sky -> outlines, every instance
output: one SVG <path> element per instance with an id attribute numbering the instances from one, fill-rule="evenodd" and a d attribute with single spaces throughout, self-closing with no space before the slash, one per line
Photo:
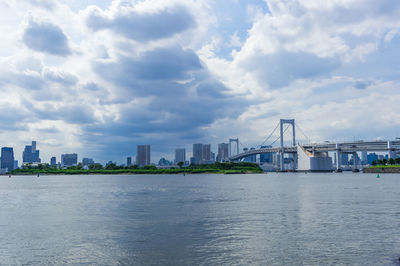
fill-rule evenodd
<path id="1" fill-rule="evenodd" d="M 393 139 L 400 136 L 400 0 L 167 0 L 57 0 L 0 0 L 0 146 L 13 146 L 16 159 L 21 160 L 23 147 L 36 139 L 42 160 L 47 163 L 53 155 L 59 160 L 62 153 L 78 153 L 79 158 L 90 157 L 99 162 L 115 161 L 122 164 L 127 156 L 135 156 L 137 144 L 151 144 L 152 161 L 156 163 L 161 156 L 172 160 L 175 148 L 186 148 L 189 157 L 194 143 L 211 143 L 213 152 L 217 152 L 217 144 L 239 137 L 242 147 L 257 147 L 273 130 L 281 118 L 297 120 L 297 142 Z"/>

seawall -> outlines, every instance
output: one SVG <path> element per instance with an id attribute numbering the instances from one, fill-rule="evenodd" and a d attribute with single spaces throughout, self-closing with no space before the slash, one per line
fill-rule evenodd
<path id="1" fill-rule="evenodd" d="M 381 168 L 364 168 L 363 171 L 365 173 L 377 173 L 379 170 L 379 173 L 400 173 L 400 167 L 383 167 Z"/>

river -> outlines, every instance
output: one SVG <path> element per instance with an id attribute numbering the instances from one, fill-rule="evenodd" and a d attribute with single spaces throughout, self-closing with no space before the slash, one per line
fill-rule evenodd
<path id="1" fill-rule="evenodd" d="M 100 265 L 222 265 L 323 265 L 336 264 L 359 265 L 397 265 L 400 254 L 400 174 L 382 174 L 379 179 L 373 174 L 351 173 L 269 173 L 248 175 L 136 175 L 98 176 L 94 175 L 78 176 L 0 176 L 0 264 L 13 265 L 95 264 Z"/>

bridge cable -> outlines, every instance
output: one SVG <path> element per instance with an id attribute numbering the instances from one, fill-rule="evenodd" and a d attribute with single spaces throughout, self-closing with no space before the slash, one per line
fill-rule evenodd
<path id="1" fill-rule="evenodd" d="M 277 141 L 281 138 L 280 137 L 279 135 L 278 138 L 273 141 L 269 146 L 271 146 Z M 286 132 L 290 125 L 287 125 L 283 132 L 283 134 Z"/>
<path id="2" fill-rule="evenodd" d="M 274 133 L 279 126 L 280 124 L 279 122 L 277 125 L 271 133 L 261 144 L 256 147 L 261 148 L 261 145 L 262 147 L 264 143 L 265 144 Z"/>
<path id="3" fill-rule="evenodd" d="M 294 125 L 298 128 L 296 129 L 300 129 L 299 130 L 308 141 L 310 144 L 310 139 L 304 132 L 297 124 Z"/>

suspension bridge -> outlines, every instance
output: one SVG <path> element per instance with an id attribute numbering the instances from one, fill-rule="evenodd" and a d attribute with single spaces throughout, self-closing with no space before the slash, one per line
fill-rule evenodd
<path id="1" fill-rule="evenodd" d="M 382 152 L 387 153 L 389 158 L 396 158 L 398 153 L 400 153 L 400 140 L 370 141 L 339 142 L 335 143 L 331 142 L 302 144 L 296 144 L 296 138 L 295 129 L 298 129 L 309 139 L 299 127 L 295 123 L 295 119 L 281 119 L 279 123 L 263 142 L 256 148 L 239 153 L 239 139 L 229 139 L 229 161 L 240 161 L 248 157 L 263 154 L 274 153 L 279 155 L 279 165 L 281 171 L 289 170 L 310 171 L 326 171 L 341 170 L 341 158 L 343 154 L 353 154 L 353 166 L 356 170 L 358 165 L 357 156 L 357 152 Z M 290 126 L 292 129 L 292 141 L 290 146 L 284 146 L 284 134 Z M 279 127 L 281 132 L 276 139 L 272 141 L 269 145 L 265 146 L 274 134 Z M 285 159 L 291 161 L 292 169 L 285 169 Z M 280 139 L 280 144 L 277 148 L 272 146 Z M 328 152 L 334 153 L 334 164 Z M 232 143 L 236 145 L 236 154 L 231 147 Z M 288 154 L 289 158 L 285 158 L 285 154 Z"/>

